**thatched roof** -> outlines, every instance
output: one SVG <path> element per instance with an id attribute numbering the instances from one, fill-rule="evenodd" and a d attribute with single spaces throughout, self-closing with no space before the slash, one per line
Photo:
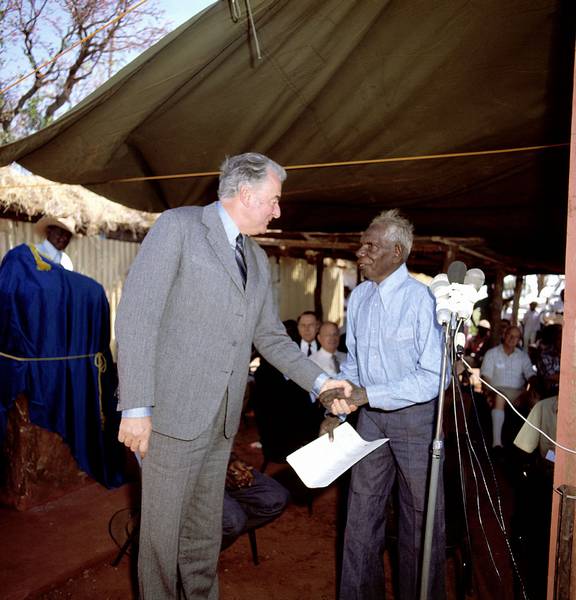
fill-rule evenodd
<path id="1" fill-rule="evenodd" d="M 158 213 L 152 213 L 131 209 L 96 194 L 80 186 L 55 183 L 41 177 L 22 173 L 12 167 L 2 167 L 0 171 L 0 218 L 16 218 L 20 220 L 36 221 L 44 214 L 57 217 L 71 216 L 75 219 L 77 231 L 85 235 L 94 235 L 103 234 L 110 237 L 123 237 L 128 234 L 135 239 L 141 239 L 158 217 Z"/>

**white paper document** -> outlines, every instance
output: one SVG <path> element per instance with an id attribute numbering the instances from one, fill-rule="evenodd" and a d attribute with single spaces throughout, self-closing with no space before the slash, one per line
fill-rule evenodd
<path id="1" fill-rule="evenodd" d="M 292 467 L 307 487 L 312 488 L 324 487 L 328 485 L 358 461 L 381 445 L 388 441 L 388 439 L 380 439 L 373 441 L 364 441 L 349 423 L 343 423 L 334 430 L 334 441 L 330 442 L 328 434 L 325 434 L 294 452 L 287 457 L 287 461 Z"/>

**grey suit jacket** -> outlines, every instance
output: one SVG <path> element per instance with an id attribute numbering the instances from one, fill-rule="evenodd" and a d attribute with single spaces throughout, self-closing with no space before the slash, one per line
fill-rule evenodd
<path id="1" fill-rule="evenodd" d="M 239 423 L 248 371 L 252 342 L 266 360 L 308 391 L 322 370 L 303 356 L 298 347 L 286 334 L 273 301 L 268 261 L 265 252 L 250 238 L 246 239 L 245 248 L 248 276 L 245 290 L 215 203 L 205 207 L 183 207 L 164 212 L 147 235 L 131 268 L 124 287 L 116 319 L 120 385 L 119 410 L 153 405 L 153 428 L 160 433 L 181 439 L 193 439 L 210 427 L 226 391 L 228 395 L 226 418 L 226 435 L 234 435 Z"/>

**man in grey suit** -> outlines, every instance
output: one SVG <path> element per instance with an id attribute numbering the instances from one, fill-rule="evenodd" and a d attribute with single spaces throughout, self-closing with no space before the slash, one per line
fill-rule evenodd
<path id="1" fill-rule="evenodd" d="M 139 579 L 142 599 L 156 600 L 184 595 L 188 599 L 218 597 L 217 564 L 220 541 L 225 475 L 232 442 L 239 423 L 252 343 L 265 359 L 304 388 L 318 393 L 340 385 L 304 356 L 294 342 L 288 337 L 274 305 L 266 253 L 248 236 L 265 232 L 270 221 L 280 216 L 279 202 L 285 169 L 261 154 L 249 153 L 229 158 L 222 164 L 218 194 L 220 201 L 204 207 L 184 207 L 165 211 L 146 237 L 126 281 L 116 321 L 119 356 L 120 394 L 119 407 L 123 412 L 118 439 L 143 457 Z"/>

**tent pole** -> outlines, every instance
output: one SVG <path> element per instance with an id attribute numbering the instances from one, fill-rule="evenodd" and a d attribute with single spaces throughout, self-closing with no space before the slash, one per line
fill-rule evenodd
<path id="1" fill-rule="evenodd" d="M 573 448 L 576 437 L 576 355 L 576 270 L 576 72 L 575 70 L 574 91 L 572 99 L 572 118 L 570 164 L 568 191 L 568 211 L 565 276 L 564 314 L 559 396 L 557 420 L 557 439 Z M 555 574 L 558 557 L 562 550 L 557 548 L 560 496 L 552 491 L 553 497 L 549 554 L 547 599 L 563 600 L 556 591 L 569 589 L 567 598 L 574 595 L 576 591 L 576 553 L 572 552 L 570 569 L 562 573 L 563 581 L 555 583 Z M 554 488 L 576 485 L 576 455 L 557 450 L 554 472 Z"/>

